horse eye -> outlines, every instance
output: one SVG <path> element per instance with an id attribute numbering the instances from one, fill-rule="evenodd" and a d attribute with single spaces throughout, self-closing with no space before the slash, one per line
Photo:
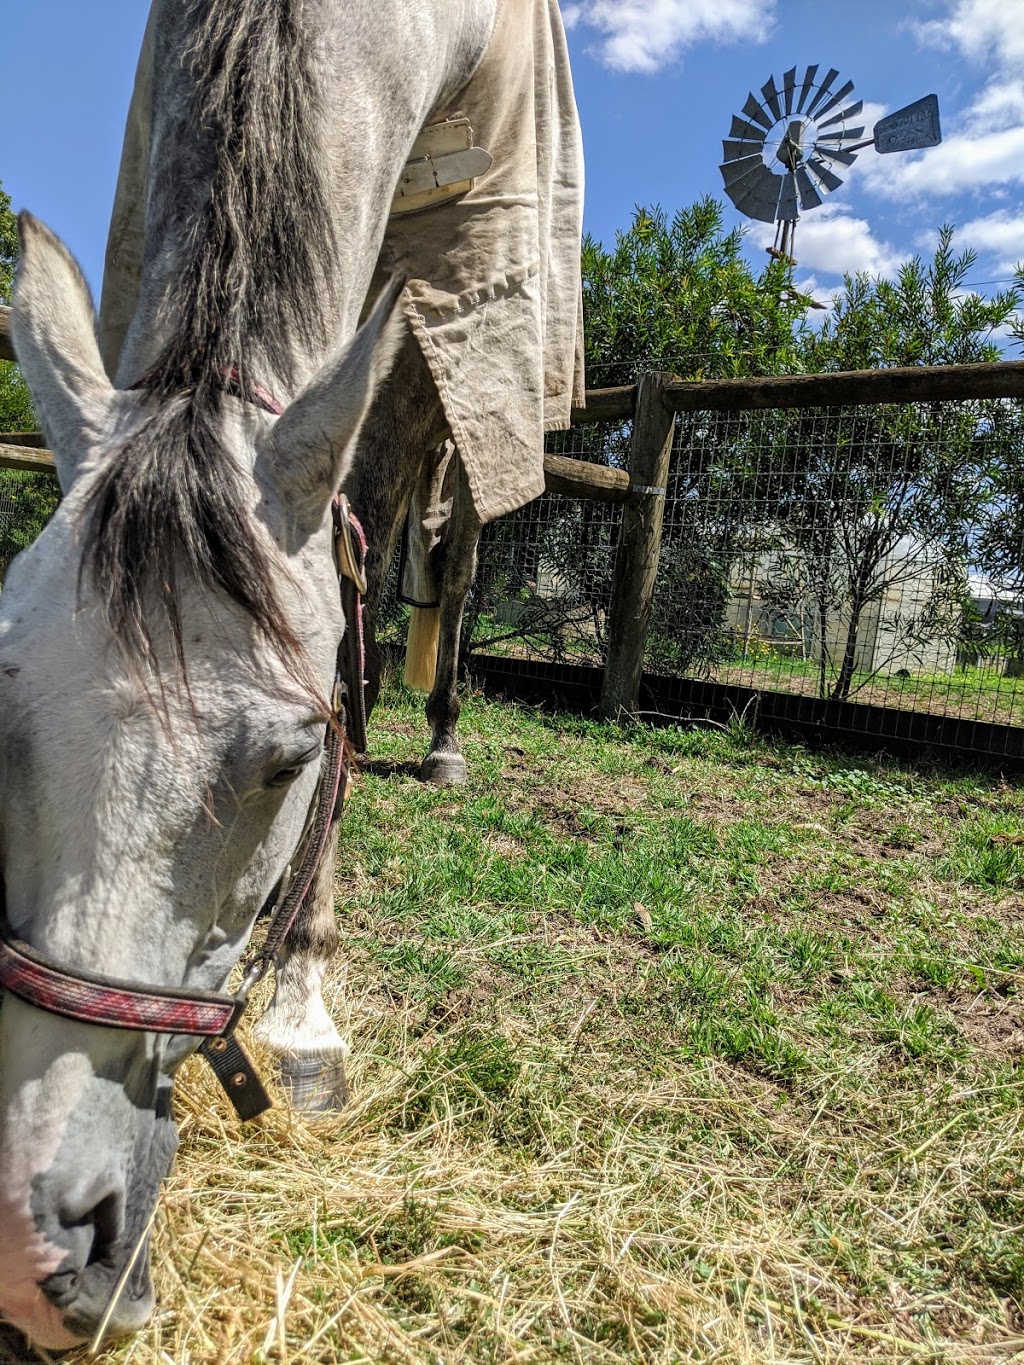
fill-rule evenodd
<path id="1" fill-rule="evenodd" d="M 278 769 L 266 780 L 265 785 L 270 788 L 279 788 L 288 786 L 293 781 L 315 760 L 321 755 L 321 745 L 317 744 L 307 752 L 291 763 Z"/>
<path id="2" fill-rule="evenodd" d="M 278 770 L 266 783 L 266 787 L 277 788 L 288 786 L 303 770 L 305 765 L 295 765 Z"/>

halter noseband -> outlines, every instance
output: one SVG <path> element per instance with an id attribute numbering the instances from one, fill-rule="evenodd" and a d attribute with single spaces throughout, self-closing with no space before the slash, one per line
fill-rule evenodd
<path id="1" fill-rule="evenodd" d="M 264 945 L 247 960 L 240 990 L 234 996 L 135 983 L 60 966 L 11 935 L 0 907 L 0 996 L 5 991 L 44 1011 L 88 1024 L 125 1030 L 202 1038 L 201 1049 L 241 1119 L 253 1118 L 271 1106 L 271 1101 L 254 1067 L 234 1034 L 252 987 L 267 974 L 307 900 L 329 845 L 335 811 L 343 804 L 348 776 L 348 736 L 359 750 L 365 746 L 364 664 L 362 595 L 365 591 L 366 536 L 341 493 L 332 502 L 334 556 L 347 630 L 339 648 L 330 719 L 327 724 L 320 777 L 298 850 L 276 889 Z M 248 386 L 241 396 L 278 415 L 282 409 L 267 393 Z M 236 371 L 224 375 L 229 382 L 240 383 Z"/>

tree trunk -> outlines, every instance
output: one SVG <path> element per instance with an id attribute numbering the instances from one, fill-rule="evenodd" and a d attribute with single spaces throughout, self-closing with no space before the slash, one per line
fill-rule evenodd
<path id="1" fill-rule="evenodd" d="M 827 639 L 828 609 L 823 595 L 819 594 L 817 603 L 818 611 L 819 647 L 818 692 L 819 697 L 823 699 L 827 697 L 827 675 L 828 653 Z"/>

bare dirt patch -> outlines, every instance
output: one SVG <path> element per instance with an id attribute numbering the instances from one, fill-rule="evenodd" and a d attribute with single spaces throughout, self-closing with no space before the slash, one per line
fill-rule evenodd
<path id="1" fill-rule="evenodd" d="M 964 1035 L 971 1047 L 995 1059 L 1018 1061 L 1024 1056 L 1024 1005 L 1016 995 L 1003 997 L 988 991 L 974 993 L 944 989 L 928 992 L 926 998 L 939 1009 L 950 1016 Z"/>
<path id="2" fill-rule="evenodd" d="M 575 782 L 560 781 L 552 785 L 525 784 L 522 779 L 522 771 L 508 771 L 510 786 L 505 795 L 511 809 L 534 811 L 557 835 L 590 840 L 608 835 L 606 826 L 598 832 L 584 815 L 597 815 L 620 823 L 623 834 L 628 832 L 629 821 L 650 808 L 652 798 L 648 786 L 629 777 L 618 777 L 610 781 L 587 777 Z"/>

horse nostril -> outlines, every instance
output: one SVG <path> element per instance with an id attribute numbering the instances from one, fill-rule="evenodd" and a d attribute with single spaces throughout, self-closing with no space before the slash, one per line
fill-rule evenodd
<path id="1" fill-rule="evenodd" d="M 99 1201 L 90 1215 L 94 1230 L 93 1241 L 86 1264 L 90 1265 L 107 1259 L 119 1237 L 121 1229 L 121 1201 L 118 1195 L 112 1193 Z"/>
<path id="2" fill-rule="evenodd" d="M 71 1252 L 73 1262 L 80 1270 L 101 1262 L 112 1263 L 115 1250 L 123 1229 L 123 1197 L 119 1190 L 112 1190 L 106 1183 L 106 1193 L 97 1190 L 78 1201 L 71 1202 L 61 1209 L 59 1217 L 63 1233 L 60 1239 Z"/>
<path id="3" fill-rule="evenodd" d="M 52 1274 L 40 1282 L 40 1287 L 46 1297 L 55 1308 L 62 1310 L 66 1308 L 78 1297 L 79 1283 L 79 1272 L 69 1268 Z"/>

